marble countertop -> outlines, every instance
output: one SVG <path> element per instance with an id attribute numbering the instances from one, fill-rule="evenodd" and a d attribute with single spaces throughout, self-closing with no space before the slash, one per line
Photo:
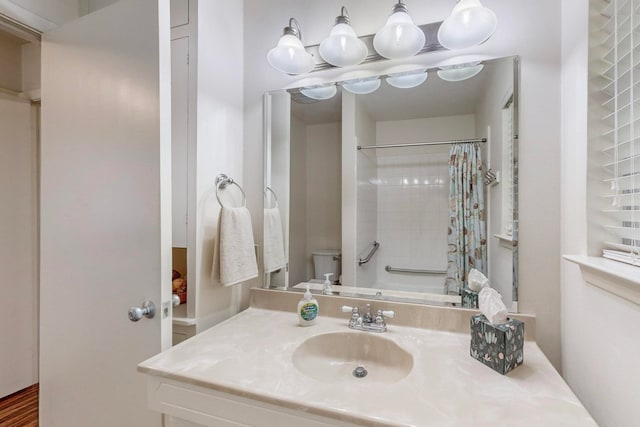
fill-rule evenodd
<path id="1" fill-rule="evenodd" d="M 368 333 L 347 329 L 347 319 L 322 316 L 322 305 L 321 314 L 314 326 L 299 327 L 296 313 L 262 309 L 253 307 L 140 364 L 138 368 L 140 372 L 320 415 L 365 426 L 463 426 L 467 427 L 524 426 L 598 426 L 533 341 L 525 341 L 524 364 L 503 376 L 469 356 L 469 334 L 392 325 L 392 321 L 383 337 L 394 341 L 414 356 L 414 368 L 408 376 L 398 382 L 387 384 L 352 378 L 338 385 L 319 381 L 301 373 L 292 365 L 292 354 L 299 344 L 311 336 L 331 332 Z"/>

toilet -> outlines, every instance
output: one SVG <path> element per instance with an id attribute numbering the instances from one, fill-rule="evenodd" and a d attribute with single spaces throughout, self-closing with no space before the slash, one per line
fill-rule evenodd
<path id="1" fill-rule="evenodd" d="M 314 265 L 315 279 L 324 281 L 325 277 L 324 274 L 330 273 L 334 274 L 331 277 L 332 282 L 338 282 L 341 272 L 341 254 L 340 250 L 328 249 L 330 250 L 323 250 L 313 251 L 312 253 Z"/>

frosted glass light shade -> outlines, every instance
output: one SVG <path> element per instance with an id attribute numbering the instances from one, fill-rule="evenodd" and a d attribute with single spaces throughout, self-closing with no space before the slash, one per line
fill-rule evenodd
<path id="1" fill-rule="evenodd" d="M 478 45 L 489 39 L 495 31 L 497 26 L 497 18 L 495 14 L 492 10 L 482 6 L 480 0 L 460 0 L 451 13 L 443 22 L 438 31 L 438 39 L 440 44 L 446 48 L 451 49 L 462 49 Z"/>
<path id="2" fill-rule="evenodd" d="M 377 76 L 373 77 L 361 79 L 357 79 L 345 81 L 342 85 L 344 89 L 354 94 L 360 94 L 360 95 L 373 93 L 379 88 L 381 83 L 379 78 Z"/>
<path id="3" fill-rule="evenodd" d="M 437 71 L 438 76 L 443 80 L 453 82 L 466 80 L 471 78 L 475 76 L 483 70 L 483 64 L 477 63 L 473 63 L 471 64 L 456 65 L 445 67 L 440 67 L 441 69 Z"/>
<path id="4" fill-rule="evenodd" d="M 404 89 L 416 87 L 420 85 L 426 81 L 428 76 L 427 71 L 423 69 L 421 70 L 406 72 L 397 73 L 389 75 L 386 80 L 390 85 L 397 88 Z"/>
<path id="5" fill-rule="evenodd" d="M 332 83 L 327 85 L 316 86 L 304 87 L 300 89 L 300 92 L 307 97 L 312 99 L 319 100 L 324 100 L 332 98 L 337 93 L 337 89 L 335 84 Z"/>
<path id="6" fill-rule="evenodd" d="M 281 72 L 293 75 L 307 73 L 313 69 L 315 65 L 312 55 L 305 50 L 303 45 L 299 38 L 290 34 L 285 34 L 279 40 L 277 46 L 269 51 L 267 55 L 267 60 L 272 67 Z"/>
<path id="7" fill-rule="evenodd" d="M 335 66 L 342 67 L 350 66 L 359 64 L 366 58 L 368 51 L 364 42 L 359 39 L 351 26 L 345 23 L 338 23 L 332 29 L 328 37 L 323 40 L 320 44 L 319 51 L 321 57 L 328 63 Z"/>
<path id="8" fill-rule="evenodd" d="M 405 11 L 396 11 L 387 20 L 386 24 L 375 34 L 373 44 L 376 51 L 382 56 L 389 59 L 398 59 L 407 58 L 415 55 L 424 47 L 425 41 L 425 36 L 423 31 L 417 26 L 413 22 L 410 16 Z"/>

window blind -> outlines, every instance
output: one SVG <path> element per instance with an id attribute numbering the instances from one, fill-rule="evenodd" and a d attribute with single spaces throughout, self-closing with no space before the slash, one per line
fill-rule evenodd
<path id="1" fill-rule="evenodd" d="M 604 149 L 603 164 L 606 193 L 602 195 L 606 201 L 603 213 L 607 219 L 604 226 L 608 236 L 603 245 L 603 256 L 612 259 L 640 266 L 640 0 L 609 0 L 602 11 L 602 15 L 606 18 L 604 28 L 605 39 L 602 60 L 606 65 L 603 74 L 605 84 L 602 90 L 606 100 L 602 105 L 606 114 L 601 118 L 605 126 L 603 136 L 607 143 Z"/>

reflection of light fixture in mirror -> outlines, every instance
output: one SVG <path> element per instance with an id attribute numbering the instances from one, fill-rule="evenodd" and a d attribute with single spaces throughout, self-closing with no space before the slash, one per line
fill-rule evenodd
<path id="1" fill-rule="evenodd" d="M 300 92 L 307 97 L 312 99 L 319 100 L 324 100 L 332 98 L 337 93 L 337 89 L 335 83 L 329 83 L 331 84 L 304 87 L 300 89 Z"/>
<path id="2" fill-rule="evenodd" d="M 387 83 L 394 87 L 402 89 L 412 88 L 416 87 L 420 85 L 426 81 L 428 76 L 426 69 L 420 69 L 418 70 L 400 72 L 389 74 L 386 78 Z"/>
<path id="3" fill-rule="evenodd" d="M 319 48 L 320 55 L 326 62 L 335 66 L 342 67 L 350 66 L 359 64 L 366 58 L 368 51 L 364 42 L 358 38 L 354 30 L 349 24 L 348 10 L 343 6 L 341 10 L 341 15 L 336 17 L 335 24 L 328 37 L 321 42 Z"/>
<path id="4" fill-rule="evenodd" d="M 453 65 L 439 68 L 441 69 L 437 71 L 438 76 L 443 80 L 453 82 L 466 80 L 471 78 L 475 76 L 482 71 L 484 65 L 478 62 L 474 62 L 476 63 L 472 63 Z"/>
<path id="5" fill-rule="evenodd" d="M 449 17 L 444 20 L 438 31 L 438 40 L 441 45 L 449 49 L 462 49 L 478 45 L 489 39 L 496 29 L 497 23 L 497 18 L 495 14 L 492 10 L 482 6 L 480 0 L 459 0 L 457 4 L 453 9 Z"/>
<path id="6" fill-rule="evenodd" d="M 279 40 L 277 46 L 268 52 L 267 59 L 270 65 L 277 70 L 289 74 L 295 75 L 310 72 L 314 67 L 314 63 L 313 56 L 306 51 L 301 41 L 301 31 L 297 21 L 294 17 L 289 20 L 289 26 L 285 27 L 283 31 L 283 35 Z"/>
<path id="7" fill-rule="evenodd" d="M 415 55 L 424 47 L 425 41 L 424 31 L 415 25 L 408 13 L 408 9 L 402 0 L 400 0 L 395 5 L 392 13 L 387 20 L 385 25 L 375 34 L 373 44 L 376 51 L 382 56 L 389 59 L 396 59 L 407 58 Z"/>
<path id="8" fill-rule="evenodd" d="M 357 94 L 369 94 L 375 92 L 379 88 L 381 83 L 379 78 L 376 76 L 371 77 L 358 79 L 347 80 L 342 83 L 343 88 L 352 93 Z"/>

